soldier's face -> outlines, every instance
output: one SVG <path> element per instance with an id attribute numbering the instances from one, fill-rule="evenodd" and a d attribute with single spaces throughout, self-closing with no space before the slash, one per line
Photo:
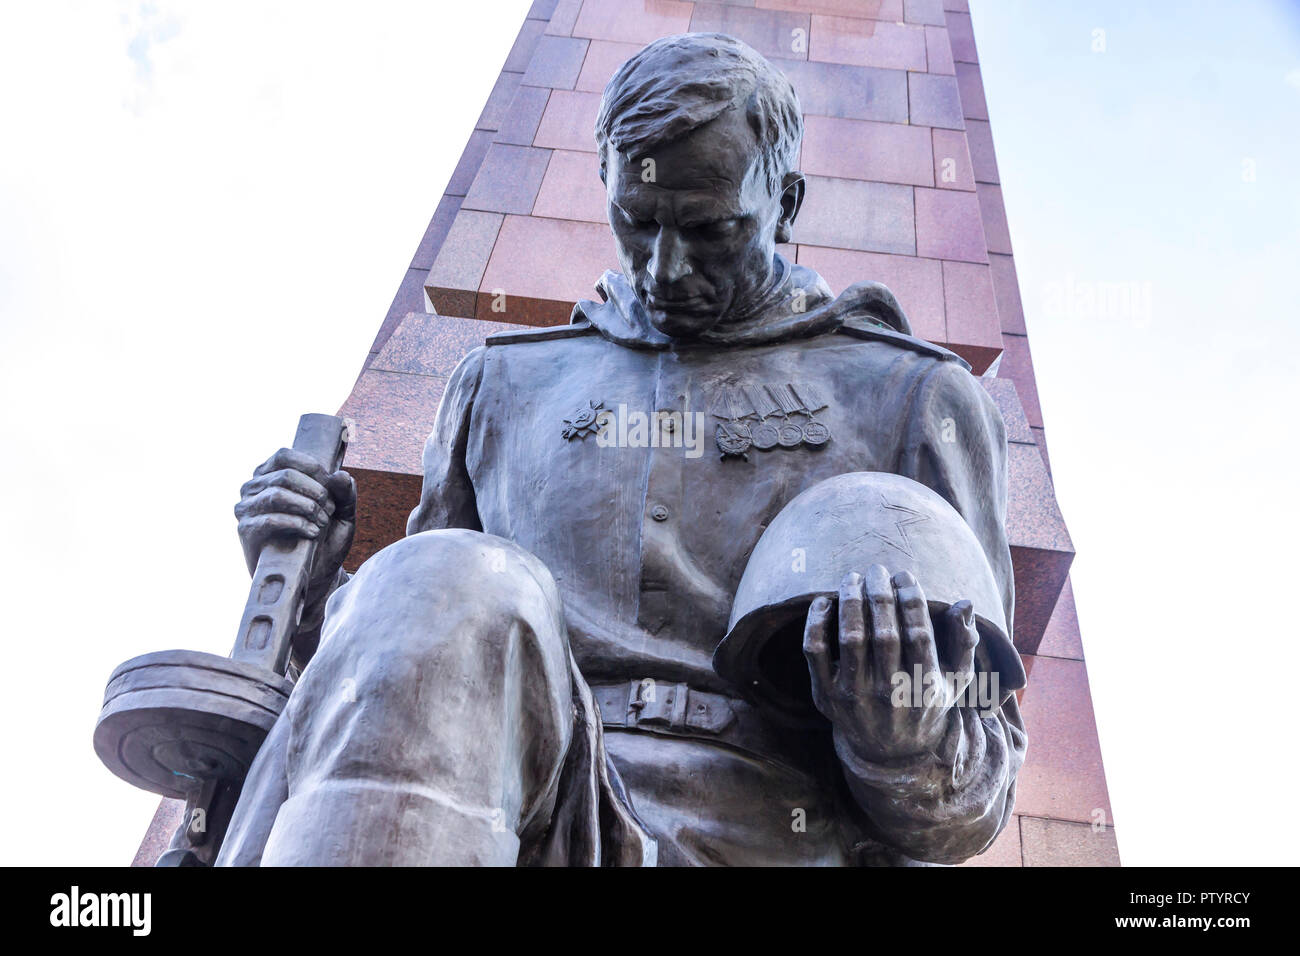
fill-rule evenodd
<path id="1" fill-rule="evenodd" d="M 699 335 L 765 293 L 772 280 L 772 259 L 779 229 L 787 234 L 802 195 L 802 180 L 790 184 L 782 195 L 773 195 L 762 172 L 760 146 L 741 110 L 732 110 L 678 140 L 633 158 L 608 149 L 606 174 L 607 212 L 618 248 L 620 263 L 655 328 L 670 336 L 688 338 Z"/>

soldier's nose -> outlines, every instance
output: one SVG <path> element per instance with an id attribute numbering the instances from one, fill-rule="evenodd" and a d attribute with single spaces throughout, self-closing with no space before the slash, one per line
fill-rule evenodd
<path id="1" fill-rule="evenodd" d="M 679 231 L 661 227 L 656 237 L 647 270 L 657 287 L 666 288 L 688 275 L 692 272 Z"/>

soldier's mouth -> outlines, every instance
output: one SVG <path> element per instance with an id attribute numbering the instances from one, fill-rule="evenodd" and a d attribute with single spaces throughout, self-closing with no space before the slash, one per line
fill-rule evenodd
<path id="1" fill-rule="evenodd" d="M 698 295 L 676 298 L 663 297 L 652 293 L 646 293 L 644 297 L 645 304 L 652 309 L 664 312 L 705 312 L 710 310 L 710 303 L 705 297 Z"/>

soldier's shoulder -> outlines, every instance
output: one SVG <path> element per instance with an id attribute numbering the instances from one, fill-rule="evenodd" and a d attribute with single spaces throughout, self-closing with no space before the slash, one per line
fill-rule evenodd
<path id="1" fill-rule="evenodd" d="M 836 335 L 850 338 L 859 341 L 881 344 L 923 356 L 940 363 L 950 363 L 969 372 L 971 367 L 967 361 L 955 353 L 939 345 L 889 327 L 883 323 L 868 318 L 854 317 L 848 319 L 836 329 Z"/>
<path id="2" fill-rule="evenodd" d="M 513 330 L 495 333 L 487 337 L 485 344 L 488 347 L 534 343 L 583 338 L 599 334 L 590 322 L 583 321 L 566 325 L 550 327 Z"/>

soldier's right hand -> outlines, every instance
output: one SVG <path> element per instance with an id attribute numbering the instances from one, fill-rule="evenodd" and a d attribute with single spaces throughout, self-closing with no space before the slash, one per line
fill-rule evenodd
<path id="1" fill-rule="evenodd" d="M 332 580 L 350 549 L 355 529 L 356 492 L 355 481 L 343 470 L 330 474 L 315 458 L 290 448 L 281 448 L 254 471 L 253 477 L 241 487 L 241 499 L 235 507 L 240 541 L 250 573 L 254 571 L 263 546 L 272 538 L 309 538 L 318 541 L 311 577 L 312 584 Z"/>

